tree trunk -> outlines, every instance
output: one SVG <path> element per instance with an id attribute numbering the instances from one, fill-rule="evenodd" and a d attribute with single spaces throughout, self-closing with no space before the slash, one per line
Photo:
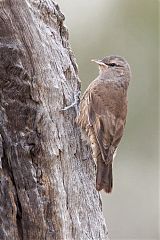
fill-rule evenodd
<path id="1" fill-rule="evenodd" d="M 80 89 L 80 84 L 77 73 L 77 66 L 68 42 L 68 33 L 63 24 L 64 18 L 57 5 L 51 0 L 0 0 L 0 7 L 0 131 L 0 240 L 38 240 L 45 239 L 68 240 L 109 239 L 102 211 L 102 206 L 99 193 L 95 189 L 95 166 L 90 154 L 90 150 L 81 140 L 80 131 L 75 122 L 76 111 L 74 107 L 64 112 L 60 110 L 73 102 L 74 96 Z"/>

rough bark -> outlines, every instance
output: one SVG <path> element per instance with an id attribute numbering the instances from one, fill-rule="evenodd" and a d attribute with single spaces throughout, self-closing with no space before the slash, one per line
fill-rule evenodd
<path id="1" fill-rule="evenodd" d="M 80 88 L 76 62 L 68 42 L 68 33 L 66 28 L 63 24 L 64 18 L 57 5 L 51 0 L 0 0 L 0 160 L 0 240 L 33 240 L 48 239 L 66 240 L 109 239 L 102 212 L 101 200 L 99 194 L 95 189 L 95 166 L 91 157 L 90 151 L 82 142 L 79 130 L 75 123 L 76 109 L 72 108 L 64 112 L 59 110 L 72 103 L 75 94 Z"/>

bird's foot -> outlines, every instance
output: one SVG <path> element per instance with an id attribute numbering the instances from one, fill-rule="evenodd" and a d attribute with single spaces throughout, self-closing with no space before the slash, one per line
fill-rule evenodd
<path id="1" fill-rule="evenodd" d="M 65 111 L 73 107 L 75 107 L 77 113 L 78 111 L 78 107 L 80 100 L 80 98 L 79 97 L 81 92 L 79 91 L 75 93 L 74 96 L 74 101 L 71 105 L 64 107 L 66 108 L 61 109 L 61 111 Z"/>

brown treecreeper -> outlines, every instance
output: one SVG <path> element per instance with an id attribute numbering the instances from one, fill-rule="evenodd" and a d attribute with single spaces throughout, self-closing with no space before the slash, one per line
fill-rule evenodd
<path id="1" fill-rule="evenodd" d="M 91 60 L 99 64 L 99 76 L 93 81 L 91 83 L 86 90 L 83 95 L 80 102 L 80 108 L 77 120 L 78 125 L 82 128 L 89 139 L 91 145 L 93 156 L 97 166 L 96 181 L 96 189 L 99 191 L 103 189 L 105 192 L 110 193 L 112 190 L 113 183 L 112 168 L 113 158 L 119 143 L 122 137 L 126 121 L 127 109 L 127 91 L 131 75 L 129 64 L 127 63 L 125 59 L 119 56 L 108 56 L 100 60 Z"/>

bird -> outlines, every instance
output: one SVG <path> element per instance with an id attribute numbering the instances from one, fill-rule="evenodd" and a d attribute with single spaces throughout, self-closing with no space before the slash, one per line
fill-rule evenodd
<path id="1" fill-rule="evenodd" d="M 113 160 L 115 156 L 118 145 L 121 139 L 124 132 L 124 128 L 126 123 L 128 97 L 127 96 L 127 92 L 129 84 L 131 77 L 131 72 L 130 67 L 128 63 L 124 58 L 120 56 L 113 55 L 111 56 L 107 56 L 100 60 L 91 60 L 98 64 L 99 70 L 99 74 L 97 78 L 92 81 L 82 96 L 80 100 L 79 113 L 77 117 L 76 121 L 82 130 L 83 136 L 88 140 L 92 150 L 92 155 L 94 160 L 96 164 L 96 190 L 99 191 L 103 190 L 107 193 L 111 193 L 113 186 L 113 177 L 112 170 Z"/>

